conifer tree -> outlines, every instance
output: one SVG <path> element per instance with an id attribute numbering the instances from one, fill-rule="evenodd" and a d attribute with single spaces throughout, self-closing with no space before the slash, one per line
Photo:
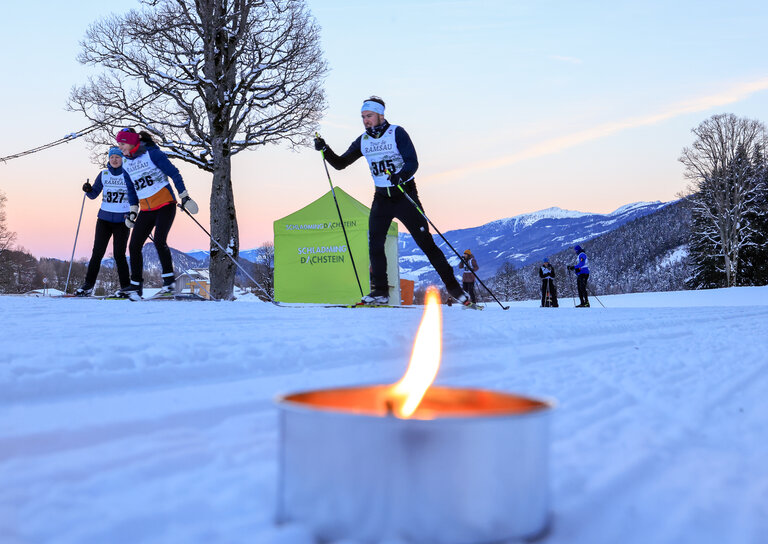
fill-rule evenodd
<path id="1" fill-rule="evenodd" d="M 685 165 L 687 178 L 691 181 L 688 198 L 691 205 L 692 221 L 690 252 L 694 273 L 689 283 L 693 288 L 742 285 L 750 281 L 752 272 L 745 270 L 743 257 L 756 249 L 762 235 L 758 219 L 764 183 L 762 170 L 765 159 L 766 130 L 763 123 L 729 114 L 720 114 L 707 119 L 692 131 L 698 137 L 690 148 L 685 148 L 679 160 Z"/>

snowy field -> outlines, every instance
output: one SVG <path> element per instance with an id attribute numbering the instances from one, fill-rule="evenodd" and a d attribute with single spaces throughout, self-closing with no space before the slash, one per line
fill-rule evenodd
<path id="1" fill-rule="evenodd" d="M 351 384 L 396 382 L 405 370 L 421 311 L 394 309 L 280 308 L 260 302 L 143 302 L 32 298 L 0 296 L 0 542 L 4 544 L 312 544 L 305 527 L 273 527 L 277 470 L 277 414 L 272 400 L 277 393 Z M 749 544 L 768 543 L 768 287 L 708 291 L 599 297 L 606 309 L 593 299 L 591 309 L 572 309 L 572 299 L 564 298 L 560 309 L 540 309 L 537 302 L 518 303 L 507 312 L 490 303 L 484 312 L 444 307 L 444 356 L 437 384 L 488 388 L 556 399 L 551 442 L 552 532 L 542 541 L 551 544 L 643 543 Z"/>

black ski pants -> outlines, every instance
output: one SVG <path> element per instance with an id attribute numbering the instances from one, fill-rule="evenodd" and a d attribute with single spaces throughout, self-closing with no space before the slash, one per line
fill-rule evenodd
<path id="1" fill-rule="evenodd" d="M 123 222 L 114 223 L 98 218 L 96 224 L 93 248 L 85 279 L 85 285 L 91 287 L 95 284 L 100 268 L 101 262 L 105 254 L 110 238 L 113 240 L 113 254 L 121 287 L 126 287 L 129 283 L 129 274 L 126 253 L 130 230 Z"/>
<path id="2" fill-rule="evenodd" d="M 389 196 L 386 189 L 377 188 L 374 197 L 369 218 L 369 255 L 371 268 L 372 290 L 379 289 L 388 290 L 387 265 L 385 251 L 385 243 L 388 229 L 393 219 L 398 219 L 413 237 L 415 242 L 425 254 L 450 293 L 456 293 L 460 287 L 451 267 L 442 251 L 438 248 L 429 232 L 429 226 L 427 220 L 411 202 L 396 188 L 389 189 Z M 415 185 L 411 182 L 406 184 L 409 195 L 423 211 Z"/>
<path id="3" fill-rule="evenodd" d="M 551 278 L 546 278 L 542 280 L 541 293 L 541 307 L 549 306 L 554 307 L 558 307 L 557 292 L 556 286 L 554 282 Z M 547 294 L 549 294 L 550 304 L 547 303 Z"/>
<path id="4" fill-rule="evenodd" d="M 154 228 L 154 242 L 164 275 L 173 273 L 173 263 L 170 249 L 167 243 L 167 237 L 174 220 L 176 213 L 175 203 L 171 203 L 160 208 L 149 211 L 142 210 L 138 215 L 129 243 L 131 281 L 138 282 L 143 282 L 143 261 L 142 248 Z"/>
<path id="5" fill-rule="evenodd" d="M 475 282 L 471 281 L 469 282 L 463 282 L 462 286 L 464 290 L 470 297 L 472 303 L 476 304 Z"/>
<path id="6" fill-rule="evenodd" d="M 590 274 L 577 274 L 577 285 L 579 298 L 582 305 L 590 303 L 588 302 L 587 282 Z"/>

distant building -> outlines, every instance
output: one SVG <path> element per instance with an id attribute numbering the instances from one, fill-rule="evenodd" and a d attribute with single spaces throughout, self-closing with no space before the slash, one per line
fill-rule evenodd
<path id="1" fill-rule="evenodd" d="M 176 293 L 190 293 L 199 295 L 206 299 L 210 299 L 210 280 L 209 269 L 205 268 L 193 268 L 186 271 L 176 278 Z"/>

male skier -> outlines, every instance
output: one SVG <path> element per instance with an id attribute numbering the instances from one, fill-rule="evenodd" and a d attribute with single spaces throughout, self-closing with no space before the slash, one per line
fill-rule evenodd
<path id="1" fill-rule="evenodd" d="M 402 191 L 406 192 L 422 210 L 414 179 L 418 164 L 416 152 L 410 137 L 402 127 L 389 124 L 384 116 L 385 104 L 381 98 L 372 96 L 364 101 L 360 112 L 366 132 L 358 137 L 341 156 L 336 155 L 321 137 L 315 137 L 315 149 L 323 152 L 328 163 L 338 170 L 345 168 L 361 157 L 366 157 L 375 186 L 375 192 L 369 219 L 369 253 L 371 269 L 371 292 L 362 298 L 362 302 L 368 304 L 389 304 L 389 295 L 385 246 L 386 234 L 393 219 L 397 218 L 405 226 L 437 272 L 447 288 L 449 294 L 461 304 L 470 305 L 470 298 L 459 284 L 445 256 L 435 243 L 430 233 L 427 219 L 405 196 Z"/>

